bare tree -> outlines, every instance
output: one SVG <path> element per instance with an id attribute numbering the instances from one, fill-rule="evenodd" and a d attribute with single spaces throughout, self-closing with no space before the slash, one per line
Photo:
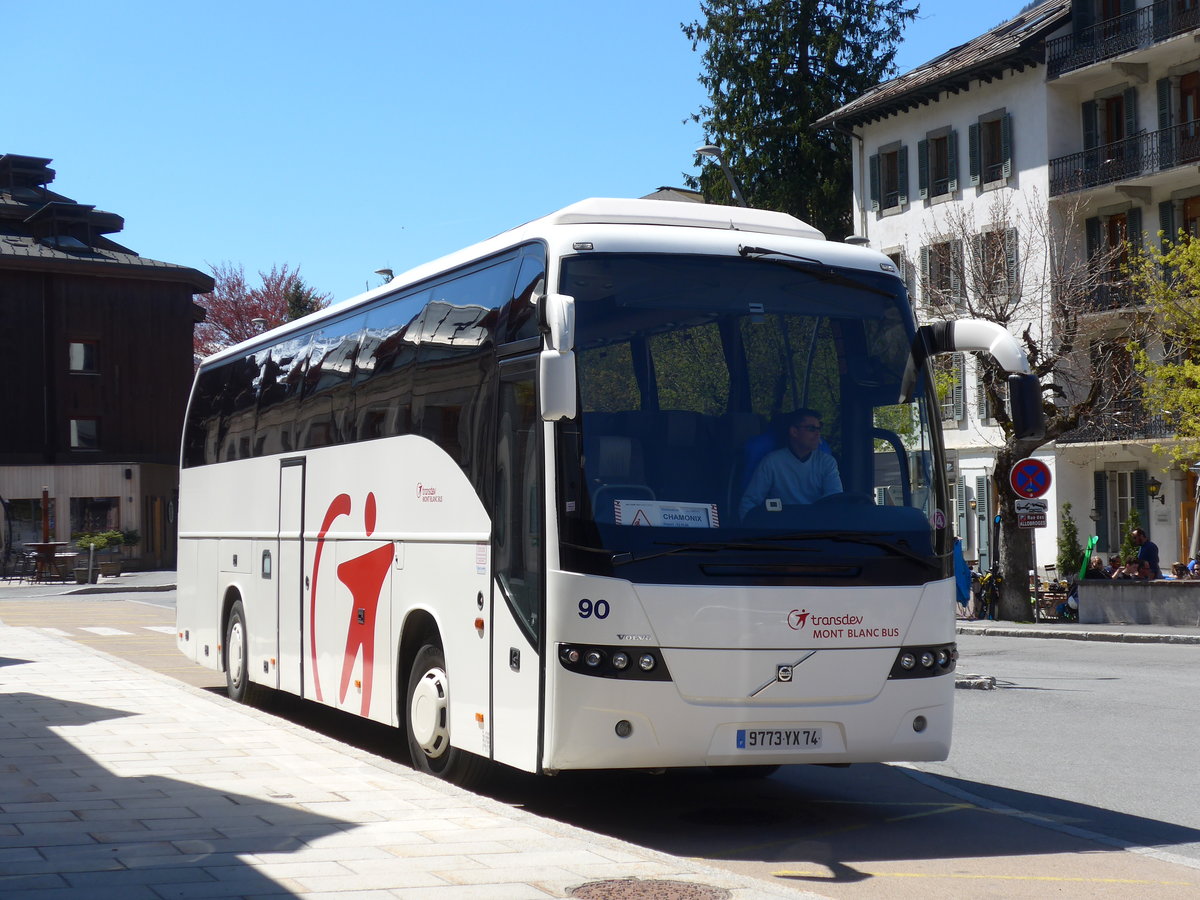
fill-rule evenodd
<path id="1" fill-rule="evenodd" d="M 252 288 L 247 284 L 243 265 L 226 262 L 211 266 L 215 283 L 214 291 L 199 297 L 197 302 L 205 310 L 206 319 L 195 327 L 193 334 L 195 355 L 208 356 L 226 347 L 250 338 L 264 329 L 272 328 L 328 306 L 332 296 L 317 292 L 300 278 L 299 268 L 292 269 L 286 264 L 274 267 L 267 273 L 260 272 L 261 286 Z"/>
<path id="2" fill-rule="evenodd" d="M 1129 363 L 1128 344 L 1139 335 L 1142 322 L 1112 302 L 1122 296 L 1120 275 L 1127 248 L 1125 239 L 1087 255 L 1082 245 L 1080 202 L 1073 197 L 1047 204 L 1034 192 L 1027 192 L 1025 205 L 1019 207 L 1008 191 L 997 193 L 983 221 L 977 221 L 969 206 L 956 204 L 923 236 L 920 254 L 921 316 L 928 319 L 977 318 L 996 323 L 1019 335 L 1032 368 L 1042 384 L 1046 431 L 1042 439 L 1017 439 L 1007 405 L 1007 376 L 990 357 L 980 354 L 975 365 L 991 419 L 995 422 L 993 489 L 1001 519 L 999 557 L 1004 584 L 999 616 L 1013 621 L 1030 618 L 1026 573 L 1032 568 L 1032 547 L 1027 533 L 1019 527 L 1009 474 L 1015 464 L 1042 446 L 1096 420 L 1126 415 L 1134 371 Z"/>

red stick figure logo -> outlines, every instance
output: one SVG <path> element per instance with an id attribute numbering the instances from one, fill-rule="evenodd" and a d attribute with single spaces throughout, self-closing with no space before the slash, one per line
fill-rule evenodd
<path id="1" fill-rule="evenodd" d="M 338 579 L 350 591 L 352 599 L 337 702 L 344 703 L 349 686 L 355 661 L 362 654 L 362 693 L 361 714 L 366 716 L 369 712 L 373 681 L 374 647 L 377 615 L 382 589 L 394 556 L 394 550 L 390 541 L 336 567 Z M 351 512 L 351 498 L 343 494 L 334 499 L 327 511 L 317 543 L 310 608 L 312 666 L 317 699 L 322 699 L 317 663 L 316 613 L 320 562 L 326 536 L 335 519 Z M 368 493 L 363 514 L 364 531 L 368 538 L 375 532 L 377 513 L 376 499 L 373 493 Z"/>
<path id="2" fill-rule="evenodd" d="M 807 610 L 801 610 L 793 609 L 788 615 L 788 625 L 793 630 L 799 630 L 803 628 L 807 622 L 808 614 Z"/>

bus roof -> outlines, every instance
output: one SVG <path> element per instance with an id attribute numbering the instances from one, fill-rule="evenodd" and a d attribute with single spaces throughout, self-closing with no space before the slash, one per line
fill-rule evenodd
<path id="1" fill-rule="evenodd" d="M 813 226 L 789 214 L 761 209 L 664 200 L 607 198 L 592 198 L 577 202 L 557 211 L 513 228 L 480 242 L 398 274 L 382 286 L 337 302 L 311 316 L 279 326 L 271 334 L 302 330 L 358 304 L 471 262 L 525 242 L 546 237 L 554 227 L 585 225 L 634 225 L 684 227 L 788 236 L 824 241 L 825 235 Z M 246 347 L 264 343 L 264 337 L 260 335 L 232 347 L 225 348 L 202 361 L 202 367 L 240 354 Z"/>

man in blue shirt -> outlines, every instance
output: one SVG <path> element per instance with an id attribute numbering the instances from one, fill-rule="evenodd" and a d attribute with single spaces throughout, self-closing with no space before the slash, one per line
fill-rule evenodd
<path id="1" fill-rule="evenodd" d="M 1144 561 L 1149 564 L 1152 579 L 1162 579 L 1159 557 L 1159 549 L 1155 543 L 1149 540 L 1143 529 L 1137 528 L 1131 532 L 1131 540 L 1138 548 L 1137 559 L 1139 563 Z"/>
<path id="2" fill-rule="evenodd" d="M 820 414 L 812 409 L 800 408 L 787 418 L 786 446 L 767 455 L 759 464 L 746 488 L 739 505 L 739 514 L 743 519 L 749 512 L 763 507 L 768 500 L 777 500 L 786 505 L 813 503 L 825 496 L 842 492 L 842 485 L 836 462 L 832 455 L 820 449 L 822 424 Z"/>

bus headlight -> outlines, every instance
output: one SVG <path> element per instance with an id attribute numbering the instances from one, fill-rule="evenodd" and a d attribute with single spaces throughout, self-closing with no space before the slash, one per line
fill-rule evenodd
<path id="1" fill-rule="evenodd" d="M 565 643 L 559 644 L 557 654 L 561 666 L 571 672 L 583 675 L 644 681 L 671 681 L 671 676 L 658 648 L 609 646 L 599 645 L 579 645 Z"/>
<path id="2" fill-rule="evenodd" d="M 919 647 L 900 647 L 889 675 L 889 679 L 907 679 L 931 677 L 947 674 L 954 671 L 958 655 L 956 643 Z"/>

